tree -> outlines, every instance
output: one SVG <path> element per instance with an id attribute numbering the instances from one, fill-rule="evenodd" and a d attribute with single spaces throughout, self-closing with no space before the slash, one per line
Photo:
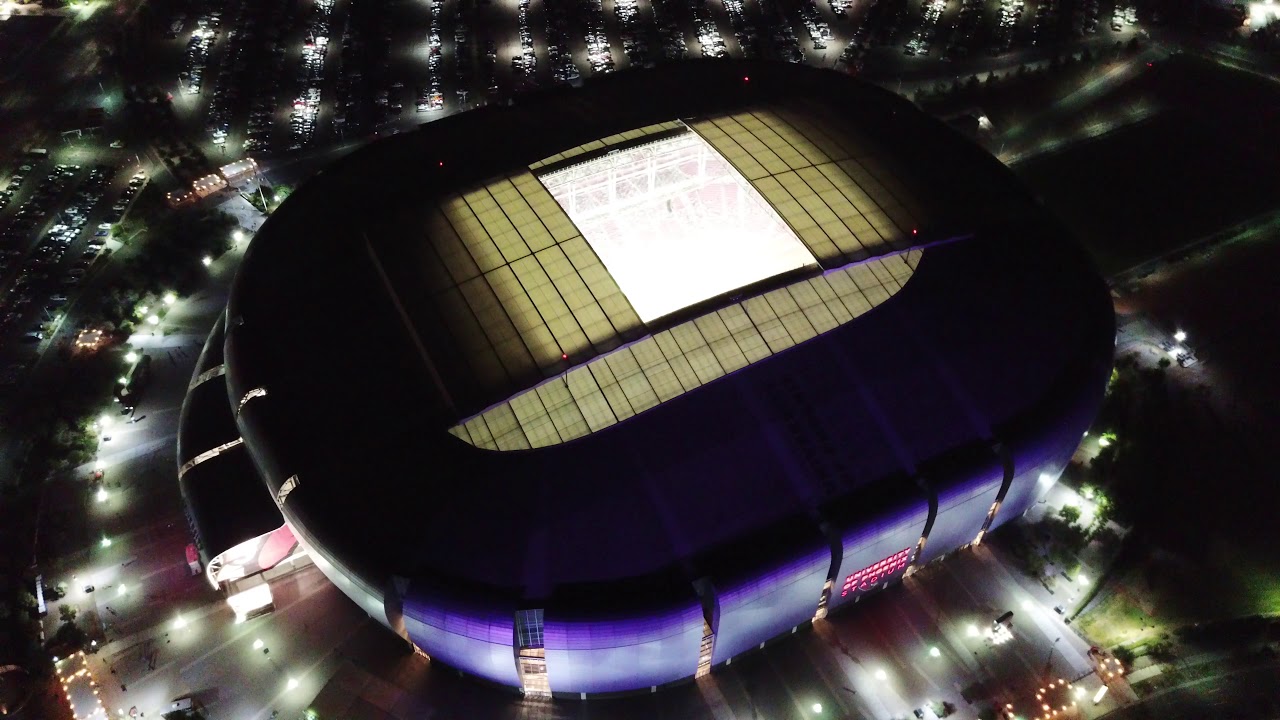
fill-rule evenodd
<path id="1" fill-rule="evenodd" d="M 1081 516 L 1081 511 L 1079 507 L 1074 505 L 1064 505 L 1058 512 L 1059 517 L 1063 519 L 1068 525 L 1075 525 L 1079 520 Z"/>
<path id="2" fill-rule="evenodd" d="M 1116 659 L 1120 661 L 1123 666 L 1127 667 L 1131 667 L 1134 661 L 1135 656 L 1132 650 L 1123 646 L 1119 646 L 1114 649 L 1113 653 Z"/>
<path id="3" fill-rule="evenodd" d="M 78 612 L 74 606 L 67 604 L 63 604 L 59 606 L 59 614 L 63 623 L 74 623 Z"/>

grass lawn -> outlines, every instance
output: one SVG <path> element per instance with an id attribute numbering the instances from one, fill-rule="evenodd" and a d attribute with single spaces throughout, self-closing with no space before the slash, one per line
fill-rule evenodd
<path id="1" fill-rule="evenodd" d="M 1276 149 L 1274 131 L 1280 121 L 1280 86 L 1197 58 L 1177 56 L 1161 62 L 1100 100 L 1085 112 L 1106 114 L 1133 102 L 1159 108 L 1150 119 L 1018 164 L 1014 169 L 1091 250 L 1106 274 L 1115 273 L 1276 206 L 1275 188 L 1280 186 L 1280 154 Z"/>

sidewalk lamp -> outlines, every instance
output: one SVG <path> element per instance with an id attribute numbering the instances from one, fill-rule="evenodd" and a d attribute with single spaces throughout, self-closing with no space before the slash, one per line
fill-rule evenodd
<path id="1" fill-rule="evenodd" d="M 939 647 L 934 646 L 929 649 L 929 655 L 934 658 L 940 657 L 941 653 Z"/>
<path id="2" fill-rule="evenodd" d="M 234 231 L 232 236 L 234 242 L 238 243 L 243 242 L 246 238 L 245 234 L 240 230 Z"/>
<path id="3" fill-rule="evenodd" d="M 173 624 L 174 629 L 182 629 L 187 626 L 187 622 L 183 616 L 179 615 L 176 618 Z"/>
<path id="4" fill-rule="evenodd" d="M 102 548 L 107 548 L 111 546 L 113 541 L 108 537 L 104 536 L 99 543 Z"/>
<path id="5" fill-rule="evenodd" d="M 206 255 L 202 259 L 202 264 L 206 267 L 212 266 L 213 260 L 211 257 Z"/>
<path id="6" fill-rule="evenodd" d="M 973 624 L 968 624 L 966 631 L 967 636 L 972 637 L 977 637 L 981 634 L 977 626 Z"/>
<path id="7" fill-rule="evenodd" d="M 134 363 L 138 361 L 138 356 L 136 352 L 131 351 L 125 354 L 125 359 L 127 363 Z"/>
<path id="8" fill-rule="evenodd" d="M 177 296 L 173 292 L 169 292 L 164 295 L 163 299 L 163 303 L 167 306 L 171 306 L 177 301 Z"/>
<path id="9" fill-rule="evenodd" d="M 260 639 L 255 639 L 252 646 L 254 650 L 258 650 L 264 648 L 264 641 Z"/>
<path id="10" fill-rule="evenodd" d="M 1089 582 L 1087 577 L 1080 573 L 1077 577 L 1077 581 L 1080 585 L 1084 585 Z"/>
<path id="11" fill-rule="evenodd" d="M 128 383 L 128 379 L 126 376 L 122 376 L 118 378 L 118 384 L 123 385 L 127 385 Z"/>
<path id="12" fill-rule="evenodd" d="M 146 315 L 150 310 L 149 306 L 143 305 L 136 307 L 137 315 Z"/>
<path id="13" fill-rule="evenodd" d="M 96 498 L 97 502 L 102 503 L 106 502 L 109 496 L 108 491 L 104 488 L 99 488 L 96 494 Z"/>
<path id="14" fill-rule="evenodd" d="M 882 668 L 876 670 L 874 674 L 875 678 L 880 681 L 886 681 L 888 678 L 887 672 Z"/>
<path id="15" fill-rule="evenodd" d="M 153 314 L 147 317 L 147 323 L 153 326 L 158 325 L 161 319 L 156 315 Z"/>
<path id="16" fill-rule="evenodd" d="M 1187 338 L 1187 333 L 1179 328 L 1174 334 L 1174 340 L 1179 343 L 1185 342 Z"/>
<path id="17" fill-rule="evenodd" d="M 118 585 L 117 596 L 122 597 L 127 593 L 127 586 L 124 584 Z"/>
<path id="18" fill-rule="evenodd" d="M 296 678 L 290 677 L 287 682 L 286 686 L 288 690 L 294 690 L 299 686 L 299 682 Z"/>
<path id="19" fill-rule="evenodd" d="M 818 714 L 822 713 L 823 709 L 823 705 L 818 702 L 814 702 L 811 707 L 813 713 Z"/>

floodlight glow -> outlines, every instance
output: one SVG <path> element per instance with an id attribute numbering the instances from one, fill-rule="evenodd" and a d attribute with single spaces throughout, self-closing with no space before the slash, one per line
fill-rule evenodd
<path id="1" fill-rule="evenodd" d="M 929 652 L 930 656 L 936 658 L 940 657 L 941 653 L 938 647 L 935 646 L 930 648 Z"/>
<path id="2" fill-rule="evenodd" d="M 99 503 L 105 502 L 108 498 L 108 491 L 104 488 L 99 488 L 96 494 L 96 498 Z"/>
<path id="3" fill-rule="evenodd" d="M 127 587 L 124 583 L 118 586 L 117 595 L 120 596 L 124 596 L 127 592 Z"/>
<path id="4" fill-rule="evenodd" d="M 111 546 L 112 542 L 109 538 L 104 536 L 100 542 L 100 546 L 103 548 L 107 548 Z"/>
<path id="5" fill-rule="evenodd" d="M 210 256 L 204 256 L 202 259 L 202 264 L 206 267 L 212 266 L 213 260 Z"/>
<path id="6" fill-rule="evenodd" d="M 166 294 L 163 298 L 163 302 L 166 306 L 172 305 L 176 302 L 177 296 L 171 292 Z"/>
<path id="7" fill-rule="evenodd" d="M 1029 600 L 1024 599 L 1021 603 L 1021 608 L 1025 611 L 1029 611 L 1033 609 L 1033 603 Z"/>
<path id="8" fill-rule="evenodd" d="M 158 325 L 161 319 L 156 315 L 150 315 L 147 319 L 148 324 L 153 325 Z"/>
<path id="9" fill-rule="evenodd" d="M 966 630 L 966 634 L 970 637 L 975 637 L 979 636 L 980 632 L 976 625 L 969 624 Z"/>
<path id="10" fill-rule="evenodd" d="M 1046 472 L 1042 472 L 1039 476 L 1039 482 L 1043 484 L 1049 484 L 1053 482 L 1053 477 L 1050 473 Z"/>
<path id="11" fill-rule="evenodd" d="M 243 241 L 246 238 L 243 232 L 239 230 L 235 230 L 233 234 L 233 240 L 238 243 Z"/>
<path id="12" fill-rule="evenodd" d="M 110 426 L 112 422 L 112 418 L 108 415 L 105 414 L 99 417 L 98 424 L 104 427 Z"/>
<path id="13" fill-rule="evenodd" d="M 786 272 L 817 265 L 813 256 L 772 207 L 718 152 L 693 131 L 610 153 L 602 157 L 541 175 L 540 180 L 587 240 L 643 322 L 649 322 L 695 304 Z"/>
<path id="14" fill-rule="evenodd" d="M 814 702 L 811 708 L 814 713 L 821 713 L 823 709 L 822 703 L 818 703 Z"/>
<path id="15" fill-rule="evenodd" d="M 1103 448 L 1108 447 L 1111 443 L 1110 439 L 1104 436 L 1099 438 L 1098 443 L 1099 447 Z"/>
<path id="16" fill-rule="evenodd" d="M 1085 575 L 1081 574 L 1077 578 L 1077 582 L 1082 585 L 1088 584 L 1088 579 Z"/>
<path id="17" fill-rule="evenodd" d="M 875 676 L 877 680 L 883 681 L 887 680 L 887 672 L 882 669 L 877 669 L 875 672 Z"/>
<path id="18" fill-rule="evenodd" d="M 255 639 L 253 643 L 253 649 L 257 650 L 263 648 L 264 644 L 263 640 L 259 639 Z"/>
<path id="19" fill-rule="evenodd" d="M 1180 329 L 1175 332 L 1173 337 L 1176 342 L 1181 343 L 1185 341 L 1188 335 L 1182 330 Z"/>
<path id="20" fill-rule="evenodd" d="M 137 362 L 138 356 L 136 352 L 130 351 L 125 356 L 126 362 L 131 363 Z"/>
<path id="21" fill-rule="evenodd" d="M 290 677 L 287 682 L 287 689 L 290 690 L 296 689 L 299 685 L 299 681 L 295 678 Z"/>
<path id="22" fill-rule="evenodd" d="M 187 622 L 184 617 L 179 615 L 174 621 L 173 626 L 176 629 L 181 629 L 187 626 Z"/>

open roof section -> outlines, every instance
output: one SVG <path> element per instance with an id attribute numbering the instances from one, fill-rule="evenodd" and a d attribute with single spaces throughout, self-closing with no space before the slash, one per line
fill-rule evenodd
<path id="1" fill-rule="evenodd" d="M 816 265 L 815 259 L 770 205 L 706 140 L 682 127 L 671 132 L 543 172 L 537 176 L 583 234 L 646 324 L 710 299 L 780 275 Z"/>

